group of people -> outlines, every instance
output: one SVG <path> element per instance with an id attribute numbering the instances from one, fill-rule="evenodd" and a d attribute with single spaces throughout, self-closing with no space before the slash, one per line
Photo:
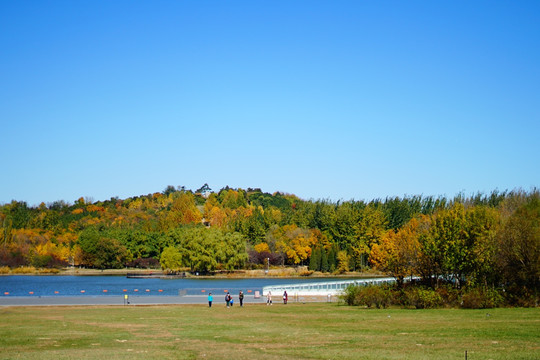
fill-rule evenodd
<path id="1" fill-rule="evenodd" d="M 272 305 L 272 296 L 271 291 L 268 291 L 267 296 L 267 305 Z M 285 290 L 282 297 L 283 299 L 283 303 L 286 304 L 287 304 L 288 300 L 288 295 L 286 291 Z"/>
<path id="2" fill-rule="evenodd" d="M 234 304 L 234 300 L 229 291 L 225 296 L 225 300 L 227 308 L 232 307 Z M 243 307 L 244 294 L 243 291 L 240 291 L 238 296 L 239 302 L 241 307 Z M 267 305 L 272 305 L 272 295 L 270 291 L 267 294 Z M 210 292 L 208 296 L 208 303 L 209 307 L 212 307 L 213 300 L 213 296 L 211 292 Z M 283 296 L 283 303 L 287 305 L 288 299 L 288 295 L 286 291 L 284 291 Z"/>
<path id="3" fill-rule="evenodd" d="M 234 304 L 234 300 L 232 296 L 228 291 L 225 297 L 225 300 L 227 307 L 228 308 L 233 306 Z M 244 294 L 243 291 L 240 291 L 238 296 L 239 302 L 241 307 L 243 307 Z"/>
<path id="4" fill-rule="evenodd" d="M 234 305 L 234 300 L 232 296 L 228 291 L 225 297 L 225 300 L 227 308 L 228 308 Z M 239 302 L 241 307 L 243 307 L 244 294 L 243 291 L 240 291 L 238 296 Z M 211 292 L 210 292 L 208 296 L 208 303 L 209 307 L 212 307 L 213 300 L 213 296 Z"/>

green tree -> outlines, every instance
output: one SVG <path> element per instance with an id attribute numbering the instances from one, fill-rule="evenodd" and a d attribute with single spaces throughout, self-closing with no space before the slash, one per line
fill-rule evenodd
<path id="1" fill-rule="evenodd" d="M 344 202 L 337 207 L 335 221 L 333 225 L 330 229 L 331 238 L 338 244 L 341 249 L 346 249 L 351 247 L 356 242 L 358 233 L 357 235 L 355 229 L 360 219 L 361 212 L 366 205 L 362 202 Z"/>
<path id="2" fill-rule="evenodd" d="M 219 261 L 225 269 L 230 270 L 243 268 L 248 260 L 248 255 L 246 249 L 246 243 L 244 237 L 239 233 L 226 233 L 216 230 L 215 235 L 217 239 L 217 243 L 218 247 L 216 253 Z"/>
<path id="3" fill-rule="evenodd" d="M 174 247 L 167 247 L 162 253 L 160 259 L 160 264 L 162 269 L 164 270 L 177 271 L 181 269 L 182 265 L 182 256 L 178 249 Z"/>
<path id="4" fill-rule="evenodd" d="M 166 196 L 168 196 L 173 193 L 177 191 L 176 190 L 174 186 L 170 185 L 169 185 L 164 189 L 163 194 Z"/>
<path id="5" fill-rule="evenodd" d="M 262 212 L 262 208 L 257 207 L 253 209 L 251 216 L 241 220 L 241 224 L 238 230 L 247 238 L 250 243 L 255 245 L 264 241 L 268 227 Z"/>
<path id="6" fill-rule="evenodd" d="M 524 200 L 522 205 L 519 205 L 516 210 L 504 219 L 502 227 L 497 235 L 498 249 L 497 263 L 506 284 L 511 286 L 520 287 L 525 287 L 538 294 L 540 277 L 540 197 L 537 192 L 532 194 L 529 198 Z"/>
<path id="7" fill-rule="evenodd" d="M 314 205 L 310 214 L 309 223 L 309 228 L 315 228 L 320 230 L 324 232 L 332 228 L 335 222 L 336 217 L 335 210 L 335 205 L 328 201 L 317 201 Z"/>
<path id="8" fill-rule="evenodd" d="M 2 219 L 0 218 L 2 225 L 2 230 L 3 240 L 2 242 L 4 247 L 5 247 L 12 242 L 13 237 L 12 230 L 12 220 L 10 215 L 6 216 Z"/>
<path id="9" fill-rule="evenodd" d="M 31 211 L 26 202 L 13 201 L 4 207 L 4 211 L 7 212 L 7 216 L 9 216 L 12 222 L 12 229 L 21 229 L 26 227 L 31 219 Z"/>
<path id="10" fill-rule="evenodd" d="M 329 271 L 328 256 L 325 248 L 321 248 L 321 263 L 320 268 L 322 272 L 327 272 Z"/>
<path id="11" fill-rule="evenodd" d="M 308 268 L 309 270 L 318 271 L 320 270 L 321 258 L 321 250 L 320 246 L 318 246 L 313 249 L 310 259 L 310 262 Z"/>
<path id="12" fill-rule="evenodd" d="M 85 230 L 79 237 L 79 245 L 82 252 L 82 261 L 84 265 L 100 269 L 113 268 L 119 268 L 123 267 L 128 255 L 127 249 L 116 239 L 112 239 L 104 238 L 97 229 L 90 227 Z"/>
<path id="13" fill-rule="evenodd" d="M 339 249 L 335 243 L 333 243 L 329 251 L 328 256 L 328 264 L 329 270 L 330 272 L 334 272 L 336 270 L 338 262 L 337 259 L 337 255 L 339 251 Z"/>
<path id="14" fill-rule="evenodd" d="M 245 245 L 245 241 L 241 234 L 237 233 L 225 233 L 217 229 L 207 229 L 201 226 L 187 227 L 172 229 L 168 234 L 170 244 L 175 244 L 181 254 L 182 260 L 182 264 L 189 266 L 192 271 L 203 272 L 211 272 L 216 270 L 220 266 L 226 269 L 233 269 L 242 267 L 247 261 L 248 257 Z"/>
<path id="15" fill-rule="evenodd" d="M 497 244 L 495 239 L 500 223 L 500 216 L 496 209 L 483 205 L 477 205 L 467 210 L 465 215 L 466 221 L 467 244 L 468 250 L 464 269 L 469 283 L 476 285 L 484 284 L 487 288 L 488 284 L 495 286 L 499 284 L 499 276 L 496 267 Z"/>

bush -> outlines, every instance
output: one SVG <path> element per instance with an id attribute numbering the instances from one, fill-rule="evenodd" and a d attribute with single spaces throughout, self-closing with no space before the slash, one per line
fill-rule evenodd
<path id="1" fill-rule="evenodd" d="M 538 293 L 535 293 L 534 291 L 522 286 L 510 286 L 503 292 L 506 303 L 512 306 L 523 307 L 535 307 L 539 305 L 539 300 Z"/>
<path id="2" fill-rule="evenodd" d="M 12 269 L 12 273 L 15 274 L 26 274 L 37 273 L 36 268 L 32 267 L 24 266 L 26 267 L 20 267 Z"/>
<path id="3" fill-rule="evenodd" d="M 441 295 L 432 289 L 426 289 L 418 287 L 412 287 L 405 290 L 406 304 L 414 307 L 417 309 L 422 309 L 435 308 L 439 307 L 443 305 L 443 301 Z"/>
<path id="4" fill-rule="evenodd" d="M 392 291 L 386 287 L 373 285 L 367 286 L 357 286 L 351 285 L 346 289 L 342 298 L 348 305 L 361 306 L 366 306 L 370 309 L 373 305 L 377 308 L 386 308 L 392 304 L 393 296 Z"/>
<path id="5" fill-rule="evenodd" d="M 369 286 L 368 296 L 366 300 L 367 306 L 370 308 L 369 303 L 373 304 L 377 308 L 386 308 L 392 304 L 392 298 L 393 298 L 391 290 L 389 288 L 380 286 Z"/>
<path id="6" fill-rule="evenodd" d="M 464 308 L 473 309 L 479 309 L 492 308 L 500 306 L 504 303 L 504 299 L 499 293 L 499 292 L 493 289 L 479 288 L 468 289 L 464 294 L 463 293 L 461 306 Z"/>
<path id="7" fill-rule="evenodd" d="M 340 295 L 340 299 L 345 302 L 345 304 L 352 306 L 356 306 L 359 305 L 356 301 L 357 295 L 360 291 L 362 289 L 358 286 L 354 285 L 349 285 L 344 291 L 342 295 Z"/>
<path id="8" fill-rule="evenodd" d="M 460 294 L 458 290 L 456 289 L 451 285 L 447 285 L 445 286 L 443 285 L 434 290 L 438 293 L 442 300 L 444 305 L 451 307 L 458 307 L 460 303 Z"/>
<path id="9" fill-rule="evenodd" d="M 277 253 L 273 253 L 265 251 L 260 252 L 260 253 L 254 250 L 250 250 L 248 253 L 248 261 L 250 264 L 267 266 L 269 260 L 270 264 L 276 266 L 282 264 L 284 260 L 282 254 Z"/>
<path id="10" fill-rule="evenodd" d="M 57 274 L 61 271 L 59 269 L 53 268 L 42 268 L 44 269 L 39 269 L 38 272 L 40 274 Z"/>
<path id="11" fill-rule="evenodd" d="M 493 289 L 478 287 L 472 287 L 458 290 L 449 285 L 434 289 L 417 285 L 408 285 L 400 289 L 374 285 L 368 286 L 360 286 L 350 285 L 339 298 L 348 305 L 384 308 L 392 305 L 420 309 L 438 308 L 442 306 L 459 307 L 473 309 L 481 309 L 499 307 L 509 303 L 514 306 L 531 307 L 538 306 L 538 297 L 525 289 L 508 289 L 504 292 Z"/>
<path id="12" fill-rule="evenodd" d="M 50 262 L 52 262 L 52 256 L 50 255 L 44 255 L 34 254 L 31 258 L 31 264 L 36 268 L 43 268 L 47 267 Z"/>
<path id="13" fill-rule="evenodd" d="M 312 270 L 303 270 L 299 271 L 299 276 L 310 276 L 315 272 Z"/>

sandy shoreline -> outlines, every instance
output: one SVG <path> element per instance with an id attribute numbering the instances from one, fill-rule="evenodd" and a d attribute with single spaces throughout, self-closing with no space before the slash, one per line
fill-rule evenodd
<path id="1" fill-rule="evenodd" d="M 324 273 L 316 272 L 308 276 L 301 275 L 301 272 L 292 268 L 287 268 L 283 269 L 271 269 L 268 273 L 263 270 L 242 270 L 227 272 L 220 272 L 210 275 L 200 275 L 192 274 L 186 271 L 185 278 L 197 278 L 201 279 L 206 278 L 210 279 L 229 278 L 239 279 L 244 278 L 315 278 L 351 278 L 374 277 L 383 276 L 382 274 L 372 272 L 368 273 L 354 272 L 343 274 Z M 166 276 L 161 269 L 108 269 L 102 270 L 96 269 L 74 268 L 68 268 L 55 272 L 41 272 L 38 270 L 34 272 L 12 272 L 0 274 L 0 276 L 21 275 L 50 276 L 50 275 L 59 276 L 65 275 L 70 276 L 126 276 L 129 274 L 143 275 Z"/>

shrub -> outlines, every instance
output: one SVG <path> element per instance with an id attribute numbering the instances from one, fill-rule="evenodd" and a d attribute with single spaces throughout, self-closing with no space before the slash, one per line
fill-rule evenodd
<path id="1" fill-rule="evenodd" d="M 431 289 L 426 289 L 418 287 L 413 287 L 406 289 L 405 294 L 406 300 L 406 304 L 414 307 L 418 309 L 436 308 L 442 306 L 443 302 L 441 295 L 435 291 Z"/>
<path id="2" fill-rule="evenodd" d="M 50 262 L 52 262 L 52 256 L 50 255 L 45 255 L 33 254 L 33 256 L 31 256 L 31 265 L 37 268 L 43 268 L 47 267 Z"/>
<path id="3" fill-rule="evenodd" d="M 391 304 L 392 298 L 392 294 L 389 288 L 373 285 L 375 286 L 368 286 L 366 289 L 367 295 L 365 298 L 366 306 L 370 307 L 370 304 L 375 305 L 376 308 L 387 308 Z"/>
<path id="4" fill-rule="evenodd" d="M 59 269 L 53 268 L 45 268 L 43 269 L 39 269 L 38 272 L 40 274 L 57 274 L 61 271 Z"/>
<path id="5" fill-rule="evenodd" d="M 0 268 L 0 274 L 8 274 L 10 272 L 10 268 L 7 266 L 3 266 L 1 267 Z"/>
<path id="6" fill-rule="evenodd" d="M 347 305 L 362 306 L 366 306 L 370 309 L 373 305 L 377 308 L 385 308 L 392 304 L 393 296 L 392 291 L 387 287 L 374 285 L 366 286 L 360 286 L 350 285 L 345 291 L 341 298 Z"/>
<path id="7" fill-rule="evenodd" d="M 464 308 L 473 309 L 478 309 L 491 308 L 500 306 L 504 303 L 504 299 L 499 293 L 499 292 L 493 289 L 479 288 L 470 288 L 463 294 L 461 306 Z"/>
<path id="8" fill-rule="evenodd" d="M 450 307 L 458 307 L 460 303 L 460 294 L 458 290 L 456 289 L 451 285 L 444 285 L 439 287 L 435 290 L 442 300 L 443 304 Z"/>
<path id="9" fill-rule="evenodd" d="M 284 259 L 282 255 L 278 253 L 273 253 L 265 251 L 259 252 L 251 249 L 248 253 L 248 261 L 250 264 L 261 265 L 266 266 L 270 261 L 270 265 L 278 265 L 282 264 Z"/>
<path id="10" fill-rule="evenodd" d="M 361 290 L 359 286 L 353 285 L 352 284 L 348 286 L 347 287 L 339 298 L 343 301 L 348 305 L 352 306 L 356 306 L 359 305 L 356 301 L 357 295 L 360 291 Z"/>
<path id="11" fill-rule="evenodd" d="M 15 274 L 25 274 L 36 273 L 36 269 L 34 267 L 30 266 L 31 267 L 26 266 L 24 267 L 20 267 L 12 269 L 12 273 Z"/>
<path id="12" fill-rule="evenodd" d="M 538 306 L 539 302 L 539 298 L 538 294 L 531 290 L 523 286 L 511 286 L 506 288 L 503 294 L 505 299 L 508 304 L 512 306 L 523 307 L 534 307 Z"/>

